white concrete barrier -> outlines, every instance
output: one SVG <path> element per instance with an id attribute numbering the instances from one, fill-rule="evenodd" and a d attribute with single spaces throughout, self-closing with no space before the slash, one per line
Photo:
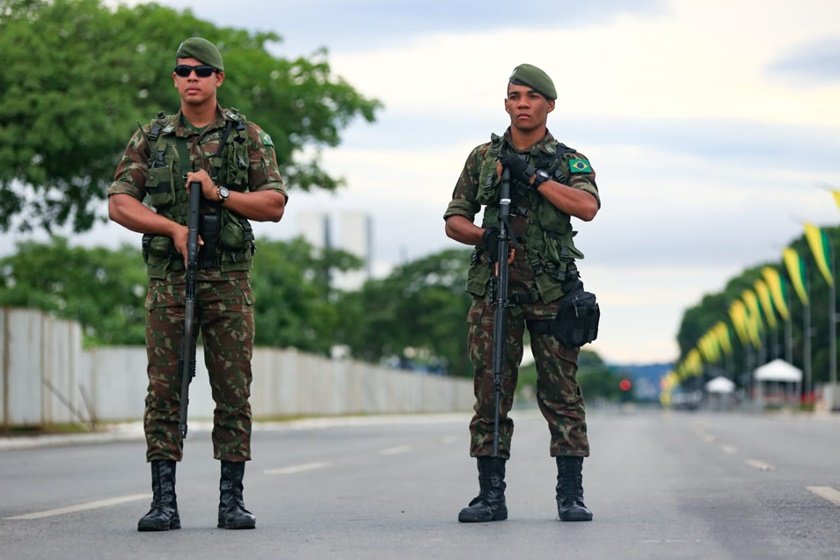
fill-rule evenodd
<path id="1" fill-rule="evenodd" d="M 82 329 L 77 323 L 57 319 L 37 310 L 0 307 L 0 428 L 50 425 L 61 423 L 134 421 L 142 419 L 147 385 L 145 348 L 125 346 L 82 348 Z M 332 359 L 288 349 L 257 347 L 253 357 L 252 410 L 256 420 L 296 416 L 324 416 L 354 414 L 449 412 L 469 411 L 474 402 L 471 380 L 416 373 L 343 359 Z M 206 368 L 203 362 L 203 349 L 198 347 L 196 375 L 190 390 L 190 420 L 211 420 L 214 408 Z"/>

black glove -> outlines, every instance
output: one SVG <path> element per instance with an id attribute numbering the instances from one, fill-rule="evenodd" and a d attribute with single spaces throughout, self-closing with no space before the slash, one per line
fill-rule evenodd
<path id="1" fill-rule="evenodd" d="M 502 156 L 499 160 L 503 167 L 507 168 L 510 172 L 511 181 L 516 181 L 522 183 L 527 186 L 530 182 L 532 176 L 535 171 L 531 168 L 529 173 L 529 167 L 527 162 L 516 154 L 511 153 Z"/>
<path id="2" fill-rule="evenodd" d="M 482 237 L 483 246 L 489 257 L 491 262 L 494 263 L 498 261 L 498 255 L 500 230 L 496 227 L 489 227 L 484 230 Z"/>

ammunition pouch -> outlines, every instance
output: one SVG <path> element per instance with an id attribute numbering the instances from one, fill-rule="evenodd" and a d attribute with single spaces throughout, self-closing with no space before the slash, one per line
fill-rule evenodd
<path id="1" fill-rule="evenodd" d="M 220 221 L 218 212 L 209 212 L 200 214 L 199 219 L 199 233 L 203 241 L 203 245 L 199 248 L 198 259 L 198 267 L 201 269 L 218 268 L 220 264 L 219 256 Z"/>
<path id="2" fill-rule="evenodd" d="M 591 342 L 597 338 L 600 316 L 600 310 L 595 294 L 585 291 L 581 284 L 578 289 L 567 294 L 559 300 L 559 309 L 557 314 L 553 319 L 528 321 L 529 332 L 533 335 L 540 335 L 551 334 L 564 346 L 568 348 L 575 348 Z"/>

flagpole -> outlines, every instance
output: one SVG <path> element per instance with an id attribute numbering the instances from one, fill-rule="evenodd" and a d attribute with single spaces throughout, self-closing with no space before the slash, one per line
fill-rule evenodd
<path id="1" fill-rule="evenodd" d="M 811 360 L 811 325 L 810 298 L 808 302 L 803 304 L 803 367 L 805 379 L 805 393 L 806 399 L 811 400 L 812 389 Z M 806 273 L 804 276 L 804 284 L 806 289 L 806 293 L 810 293 L 810 283 Z"/>
<path id="2" fill-rule="evenodd" d="M 829 319 L 830 371 L 831 393 L 831 400 L 829 410 L 831 412 L 835 411 L 836 401 L 835 395 L 837 376 L 837 361 L 836 338 L 836 287 L 833 281 L 827 285 L 829 292 Z M 831 274 L 832 279 L 836 277 L 834 270 L 834 260 L 833 249 L 829 240 L 827 239 L 832 269 Z"/>

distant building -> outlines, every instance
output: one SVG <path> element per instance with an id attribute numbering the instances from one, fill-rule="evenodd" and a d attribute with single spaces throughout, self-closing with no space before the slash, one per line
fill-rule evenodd
<path id="1" fill-rule="evenodd" d="M 362 284 L 372 276 L 372 260 L 373 230 L 372 219 L 369 214 L 359 211 L 346 211 L 338 214 L 338 235 L 333 235 L 333 223 L 336 217 L 323 212 L 301 212 L 297 216 L 301 234 L 310 244 L 319 249 L 339 249 L 355 255 L 363 260 L 363 266 L 361 270 L 345 273 L 333 273 L 332 282 L 334 287 L 345 290 L 354 290 L 360 288 Z"/>

